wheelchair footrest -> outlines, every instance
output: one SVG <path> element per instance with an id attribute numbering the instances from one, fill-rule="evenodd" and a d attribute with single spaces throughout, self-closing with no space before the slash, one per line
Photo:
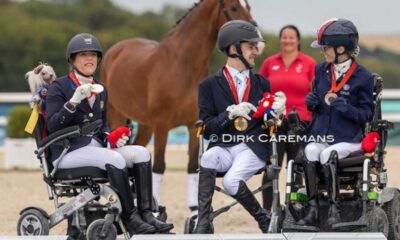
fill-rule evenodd
<path id="1" fill-rule="evenodd" d="M 299 225 L 294 223 L 288 222 L 284 222 L 283 226 L 282 228 L 284 232 L 319 232 L 320 230 L 318 227 L 314 226 L 309 226 Z"/>
<path id="2" fill-rule="evenodd" d="M 339 223 L 332 225 L 332 230 L 337 231 L 350 231 L 357 230 L 364 227 L 367 227 L 367 222 L 364 216 L 361 216 L 357 221 L 349 222 L 345 222 Z"/>

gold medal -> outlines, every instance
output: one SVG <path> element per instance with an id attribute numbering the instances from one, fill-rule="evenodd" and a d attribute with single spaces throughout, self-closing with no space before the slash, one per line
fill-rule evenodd
<path id="1" fill-rule="evenodd" d="M 334 93 L 332 92 L 328 92 L 325 96 L 324 99 L 327 105 L 330 106 L 332 102 L 333 101 L 337 98 L 339 97 Z"/>
<path id="2" fill-rule="evenodd" d="M 248 123 L 247 119 L 246 119 L 243 117 L 237 117 L 234 121 L 234 126 L 236 130 L 241 131 L 245 131 L 248 127 Z"/>

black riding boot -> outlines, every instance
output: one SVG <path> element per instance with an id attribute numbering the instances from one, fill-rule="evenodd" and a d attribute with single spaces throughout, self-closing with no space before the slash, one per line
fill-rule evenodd
<path id="1" fill-rule="evenodd" d="M 131 235 L 136 234 L 142 234 L 153 233 L 156 231 L 155 227 L 143 221 L 139 213 L 138 209 L 134 206 L 130 188 L 129 183 L 128 175 L 125 169 L 121 170 L 112 165 L 108 164 L 107 163 L 106 168 L 109 180 L 111 185 L 117 192 L 119 198 L 121 202 L 122 210 L 121 218 L 125 223 L 128 230 Z"/>
<path id="2" fill-rule="evenodd" d="M 300 225 L 316 226 L 318 222 L 318 193 L 317 176 L 317 172 L 316 168 L 317 166 L 317 162 L 314 162 L 308 161 L 304 167 L 305 176 L 307 193 L 309 198 L 309 207 L 307 215 L 302 219 L 299 220 L 298 223 Z"/>
<path id="3" fill-rule="evenodd" d="M 151 162 L 151 161 L 134 164 L 133 169 L 135 181 L 135 187 L 137 195 L 137 203 L 143 220 L 152 225 L 156 228 L 157 232 L 169 232 L 174 226 L 171 224 L 166 223 L 159 220 L 153 215 L 152 210 L 153 209 L 152 204 L 153 199 L 152 188 L 152 179 Z"/>
<path id="4" fill-rule="evenodd" d="M 270 222 L 270 217 L 269 212 L 261 207 L 259 203 L 255 197 L 243 181 L 240 181 L 239 186 L 238 192 L 233 197 L 251 214 L 258 223 L 259 227 L 263 233 L 267 233 L 268 231 L 269 226 Z"/>
<path id="5" fill-rule="evenodd" d="M 198 221 L 197 226 L 194 233 L 201 234 L 210 234 L 214 233 L 214 231 L 210 217 L 211 206 L 214 190 L 216 178 L 216 170 L 214 169 L 205 168 L 200 166 L 199 181 L 198 200 L 199 204 L 198 209 Z"/>
<path id="6" fill-rule="evenodd" d="M 339 203 L 340 205 L 339 184 L 337 179 L 336 166 L 337 152 L 332 152 L 330 159 L 327 163 L 323 165 L 323 171 L 325 180 L 326 188 L 329 197 L 330 205 L 327 222 L 328 226 L 332 226 L 334 224 L 341 222 L 340 212 Z"/>

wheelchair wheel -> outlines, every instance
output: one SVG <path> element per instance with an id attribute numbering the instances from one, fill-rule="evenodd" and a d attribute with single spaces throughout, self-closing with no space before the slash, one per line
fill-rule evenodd
<path id="1" fill-rule="evenodd" d="M 381 232 L 386 236 L 384 237 L 388 237 L 389 227 L 389 221 L 384 210 L 383 209 L 379 207 L 374 207 L 368 214 L 368 222 L 367 231 L 370 232 Z"/>
<path id="2" fill-rule="evenodd" d="M 43 214 L 42 212 L 37 209 L 27 209 L 21 213 L 17 226 L 17 233 L 19 236 L 40 235 L 49 235 L 49 221 L 48 217 Z"/>
<path id="3" fill-rule="evenodd" d="M 166 222 L 168 217 L 167 215 L 166 208 L 165 206 L 160 206 L 162 205 L 158 206 L 158 216 L 157 214 L 156 218 L 161 221 Z"/>
<path id="4" fill-rule="evenodd" d="M 195 229 L 196 222 L 195 222 L 197 218 L 197 215 L 193 215 L 193 216 L 186 218 L 184 228 L 184 234 L 193 234 Z"/>
<path id="5" fill-rule="evenodd" d="M 115 240 L 117 237 L 117 231 L 116 227 L 112 224 L 104 237 L 100 236 L 102 228 L 105 222 L 105 220 L 103 219 L 97 219 L 90 224 L 87 230 L 87 239 L 90 240 Z"/>
<path id="6" fill-rule="evenodd" d="M 282 231 L 282 227 L 285 214 L 285 206 L 281 205 L 281 209 L 279 213 L 273 214 L 270 215 L 271 219 L 269 229 L 271 232 L 272 233 L 279 233 Z"/>
<path id="7" fill-rule="evenodd" d="M 388 239 L 391 240 L 400 240 L 400 195 L 399 191 L 395 191 L 394 196 L 392 200 L 384 204 L 383 208 L 386 213 L 387 217 L 389 221 L 389 232 Z"/>

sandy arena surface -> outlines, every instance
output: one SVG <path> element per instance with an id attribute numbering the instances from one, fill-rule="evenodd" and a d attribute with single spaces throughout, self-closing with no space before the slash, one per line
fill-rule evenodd
<path id="1" fill-rule="evenodd" d="M 0 199 L 0 235 L 16 235 L 16 227 L 20 210 L 29 206 L 37 206 L 43 208 L 50 214 L 54 208 L 52 201 L 48 200 L 45 185 L 42 179 L 42 173 L 39 171 L 8 171 L 0 170 L 0 187 L 2 195 Z M 174 233 L 183 233 L 184 222 L 190 213 L 186 205 L 186 173 L 187 157 L 185 150 L 181 150 L 167 149 L 167 169 L 163 183 L 162 198 L 162 204 L 167 205 L 168 217 L 168 221 L 175 225 Z M 250 215 L 240 206 L 236 206 L 227 213 L 223 214 L 216 219 L 214 223 L 215 227 L 217 233 L 259 233 L 257 225 Z M 387 150 L 388 154 L 386 160 L 389 177 L 389 186 L 400 186 L 400 174 L 397 173 L 400 166 L 400 162 L 397 156 L 400 156 L 400 148 L 388 147 Z M 213 205 L 215 209 L 233 200 L 219 193 L 214 194 Z M 65 234 L 66 230 L 66 226 L 65 221 L 49 231 L 51 235 L 58 235 Z M 261 176 L 259 175 L 252 178 L 248 183 L 251 189 L 258 187 L 261 181 Z M 282 198 L 283 180 L 285 176 L 285 171 L 282 172 L 280 185 Z M 0 153 L 0 159 L 4 157 Z M 260 193 L 256 198 L 260 199 Z M 0 166 L 2 166 L 1 159 Z M 218 184 L 221 185 L 219 180 Z"/>

